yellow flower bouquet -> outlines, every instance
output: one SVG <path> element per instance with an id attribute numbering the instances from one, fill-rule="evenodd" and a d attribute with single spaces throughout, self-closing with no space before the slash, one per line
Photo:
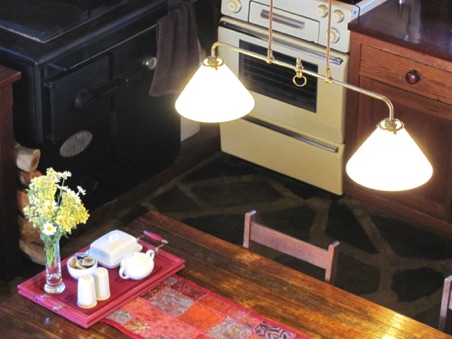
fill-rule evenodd
<path id="1" fill-rule="evenodd" d="M 64 185 L 66 180 L 72 175 L 69 171 L 58 172 L 51 168 L 48 168 L 45 175 L 33 178 L 27 190 L 28 204 L 24 209 L 24 214 L 34 227 L 39 229 L 41 238 L 43 240 L 46 259 L 46 267 L 47 279 L 45 290 L 49 293 L 61 293 L 64 289 L 64 285 L 61 278 L 61 267 L 59 249 L 59 243 L 61 236 L 68 236 L 76 228 L 78 224 L 85 223 L 89 219 L 89 214 L 82 202 L 80 196 L 86 193 L 79 185 L 76 192 Z"/>

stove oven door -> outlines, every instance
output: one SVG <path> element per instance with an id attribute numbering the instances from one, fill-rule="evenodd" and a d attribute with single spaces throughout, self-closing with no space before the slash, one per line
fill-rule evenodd
<path id="1" fill-rule="evenodd" d="M 225 62 L 251 92 L 256 102 L 255 108 L 249 115 L 242 119 L 220 125 L 221 145 L 223 151 L 337 194 L 342 194 L 343 161 L 345 116 L 345 89 L 307 75 L 307 85 L 299 88 L 293 84 L 294 71 L 280 66 L 272 65 L 227 48 L 220 48 L 219 54 Z M 325 50 L 317 46 L 292 37 L 275 33 L 273 41 L 274 58 L 295 65 L 297 57 L 301 58 L 303 67 L 320 74 L 325 74 Z M 260 27 L 229 18 L 223 18 L 219 30 L 219 41 L 266 56 L 268 42 L 268 31 Z M 346 80 L 348 61 L 348 56 L 340 53 L 333 53 L 330 59 L 333 78 L 342 81 Z"/>
<path id="2" fill-rule="evenodd" d="M 69 73 L 64 73 L 49 80 L 45 84 L 48 99 L 47 103 L 49 115 L 44 117 L 45 137 L 47 141 L 42 147 L 42 156 L 40 162 L 40 168 L 52 167 L 57 170 L 68 170 L 78 177 L 83 177 L 100 171 L 111 164 L 112 158 L 109 129 L 110 123 L 110 97 L 104 93 L 110 82 L 109 69 L 109 61 L 107 55 L 79 66 Z"/>

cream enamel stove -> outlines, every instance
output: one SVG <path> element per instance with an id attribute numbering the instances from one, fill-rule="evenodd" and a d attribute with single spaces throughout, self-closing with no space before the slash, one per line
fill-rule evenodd
<path id="1" fill-rule="evenodd" d="M 309 76 L 306 87 L 297 87 L 292 83 L 293 71 L 261 61 L 226 48 L 220 48 L 219 54 L 255 97 L 256 105 L 250 114 L 239 120 L 220 124 L 221 148 L 225 152 L 339 195 L 343 193 L 343 165 L 346 89 Z M 274 0 L 272 53 L 276 59 L 295 65 L 297 57 L 301 58 L 303 67 L 319 74 L 325 74 L 326 50 L 328 31 L 328 2 L 319 0 Z M 233 0 L 223 0 L 221 7 L 223 17 L 220 23 L 218 40 L 243 49 L 266 55 L 268 45 L 269 1 Z M 333 1 L 331 29 L 329 36 L 331 45 L 330 63 L 333 79 L 347 82 L 350 41 L 350 33 L 347 28 L 348 23 L 384 2 L 384 0 L 349 1 Z"/>

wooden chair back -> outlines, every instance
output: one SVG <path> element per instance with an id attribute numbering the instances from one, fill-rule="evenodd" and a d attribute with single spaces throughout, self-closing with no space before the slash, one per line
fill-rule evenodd
<path id="1" fill-rule="evenodd" d="M 265 226 L 256 222 L 256 210 L 245 213 L 243 246 L 248 249 L 251 241 L 258 243 L 312 264 L 325 270 L 325 281 L 334 285 L 337 271 L 337 265 L 340 243 L 336 241 L 329 245 L 328 250 L 285 234 Z"/>
<path id="2" fill-rule="evenodd" d="M 452 302 L 451 297 L 452 297 L 451 293 L 452 285 L 452 276 L 450 276 L 445 278 L 444 283 L 441 303 L 439 319 L 438 329 L 444 332 L 452 334 L 451 316 L 452 316 L 451 312 Z"/>

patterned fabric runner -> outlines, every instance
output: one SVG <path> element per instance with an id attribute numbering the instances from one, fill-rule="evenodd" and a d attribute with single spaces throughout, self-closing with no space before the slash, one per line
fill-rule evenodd
<path id="1" fill-rule="evenodd" d="M 280 338 L 299 338 L 306 339 L 310 337 L 282 326 L 236 303 L 210 291 L 192 282 L 175 275 L 165 280 L 154 288 L 129 302 L 108 316 L 102 321 L 115 327 L 125 334 L 133 338 L 169 338 L 180 339 L 229 338 L 233 339 L 252 338 L 269 338 L 273 339 Z"/>

